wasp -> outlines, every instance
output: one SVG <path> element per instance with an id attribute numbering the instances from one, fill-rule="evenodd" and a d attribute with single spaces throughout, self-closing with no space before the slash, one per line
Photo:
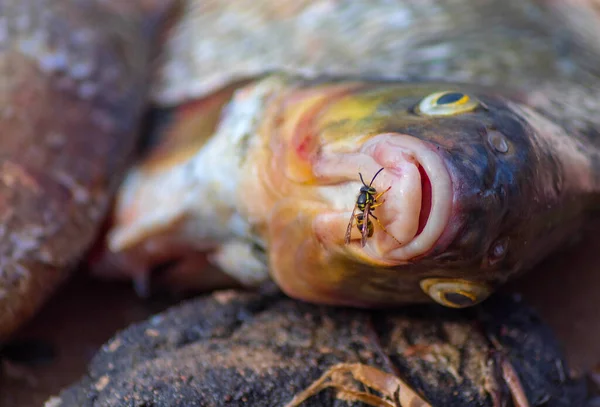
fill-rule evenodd
<path id="1" fill-rule="evenodd" d="M 372 185 L 375 179 L 384 168 L 381 168 L 373 177 L 368 186 L 365 182 L 361 173 L 359 171 L 359 176 L 363 185 L 357 198 L 346 232 L 345 239 L 345 243 L 349 245 L 354 220 L 356 220 L 357 227 L 361 234 L 361 246 L 364 247 L 367 239 L 373 235 L 374 231 L 374 225 L 370 218 L 374 218 L 384 232 L 389 235 L 397 241 L 385 228 L 374 214 L 373 210 L 384 203 L 385 201 L 378 202 L 378 199 L 391 189 L 391 186 L 384 191 L 379 193 Z M 356 213 L 358 209 L 361 213 Z"/>

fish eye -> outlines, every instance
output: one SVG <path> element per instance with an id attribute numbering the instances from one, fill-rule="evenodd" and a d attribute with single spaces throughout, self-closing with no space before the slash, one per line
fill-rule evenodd
<path id="1" fill-rule="evenodd" d="M 510 239 L 507 237 L 503 237 L 505 238 L 500 238 L 493 243 L 489 250 L 488 263 L 492 266 L 499 262 L 506 257 L 508 249 Z"/>
<path id="2" fill-rule="evenodd" d="M 455 91 L 444 91 L 434 93 L 424 98 L 419 104 L 416 109 L 416 113 L 427 116 L 449 116 L 456 115 L 472 111 L 481 105 L 477 100 L 464 93 Z"/>
<path id="3" fill-rule="evenodd" d="M 466 308 L 477 304 L 484 300 L 491 294 L 492 290 L 487 284 L 459 279 L 427 278 L 421 281 L 420 285 L 425 293 L 438 303 L 444 306 L 452 308 Z"/>

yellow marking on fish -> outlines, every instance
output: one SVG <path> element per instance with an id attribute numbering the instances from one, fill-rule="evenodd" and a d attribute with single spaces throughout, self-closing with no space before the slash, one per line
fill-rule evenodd
<path id="1" fill-rule="evenodd" d="M 315 154 L 324 143 L 322 131 L 322 127 L 319 123 L 322 112 L 327 111 L 330 104 L 335 104 L 336 100 L 354 89 L 356 85 L 347 85 L 315 87 L 309 91 L 303 90 L 296 90 L 284 99 L 282 108 L 275 123 L 275 131 L 279 133 L 278 143 L 283 143 L 278 146 L 282 154 L 286 177 L 290 180 L 304 184 L 316 182 L 316 178 L 313 173 L 313 159 Z"/>
<path id="2" fill-rule="evenodd" d="M 464 96 L 453 104 L 455 104 L 460 105 L 465 104 L 471 99 L 466 95 L 462 95 Z"/>
<path id="3" fill-rule="evenodd" d="M 376 118 L 377 109 L 383 102 L 383 97 L 359 97 L 355 95 L 349 95 L 332 104 L 321 114 L 317 123 L 317 127 L 321 129 L 322 137 L 326 144 L 346 141 L 351 140 L 348 146 L 354 144 L 356 138 L 373 131 L 374 127 L 373 122 Z"/>

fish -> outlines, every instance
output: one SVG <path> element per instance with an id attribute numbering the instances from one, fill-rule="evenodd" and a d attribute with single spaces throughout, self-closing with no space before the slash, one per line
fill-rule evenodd
<path id="1" fill-rule="evenodd" d="M 167 253 L 170 246 L 186 244 L 193 250 L 212 252 L 210 259 L 229 275 L 251 287 L 271 279 L 289 296 L 309 302 L 360 307 L 380 307 L 432 301 L 457 309 L 480 303 L 510 278 L 532 267 L 580 229 L 594 206 L 599 180 L 594 174 L 595 152 L 583 149 L 582 141 L 520 99 L 498 89 L 469 84 L 348 79 L 308 80 L 298 76 L 274 75 L 238 88 L 224 107 L 215 130 L 196 151 L 163 167 L 151 159 L 130 171 L 121 188 L 115 211 L 115 225 L 108 234 L 108 248 L 116 253 L 153 257 L 152 252 Z M 373 174 L 384 167 L 372 185 L 382 191 L 388 188 L 385 203 L 377 208 L 377 217 L 390 235 L 376 229 L 363 248 L 359 231 L 354 228 L 350 244 L 345 245 L 345 231 L 361 185 L 356 173 Z"/>
<path id="2" fill-rule="evenodd" d="M 152 45 L 167 11 L 167 3 L 131 2 L 125 5 L 118 1 L 72 0 L 0 0 L 0 181 L 0 343 L 5 340 L 34 315 L 81 263 L 100 232 L 101 226 L 110 210 L 112 199 L 131 159 L 137 149 L 139 123 L 147 101 L 145 84 L 149 77 Z"/>
<path id="3" fill-rule="evenodd" d="M 95 269 L 95 276 L 132 278 L 141 294 L 151 291 L 152 270 L 159 270 L 160 285 L 172 278 L 187 286 L 206 290 L 236 282 L 251 288 L 272 280 L 291 297 L 318 303 L 364 307 L 378 307 L 432 301 L 455 309 L 474 305 L 572 240 L 597 208 L 599 53 L 593 39 L 596 28 L 580 15 L 591 10 L 581 3 L 458 0 L 454 2 L 333 2 L 316 0 L 301 2 L 216 2 L 209 4 L 188 0 L 164 43 L 161 66 L 151 90 L 154 106 L 170 118 L 157 127 L 158 142 L 129 172 L 118 194 L 105 254 Z M 376 216 L 389 235 L 376 226 L 364 246 L 344 243 L 344 233 L 360 188 L 358 173 L 372 174 L 384 167 L 373 186 L 379 191 L 390 189 Z"/>

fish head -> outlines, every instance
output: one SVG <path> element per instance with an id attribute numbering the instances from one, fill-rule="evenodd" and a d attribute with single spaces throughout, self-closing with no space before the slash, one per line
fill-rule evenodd
<path id="1" fill-rule="evenodd" d="M 474 305 L 488 297 L 497 287 L 522 270 L 530 268 L 563 241 L 568 232 L 579 225 L 574 215 L 580 212 L 578 204 L 566 197 L 564 165 L 554 144 L 562 130 L 503 91 L 468 85 L 407 83 L 360 86 L 319 111 L 314 132 L 324 141 L 313 163 L 316 176 L 340 181 L 324 187 L 320 192 L 330 206 L 342 211 L 318 214 L 313 223 L 318 242 L 326 250 L 317 256 L 328 258 L 328 267 L 308 274 L 274 276 L 289 295 L 313 301 L 370 307 L 433 299 L 442 305 L 459 308 Z M 361 225 L 366 214 L 358 204 L 369 181 L 379 202 L 368 218 L 374 223 L 364 246 Z M 349 243 L 341 241 L 346 224 L 351 235 Z M 301 284 L 292 283 L 294 279 L 303 279 Z"/>

